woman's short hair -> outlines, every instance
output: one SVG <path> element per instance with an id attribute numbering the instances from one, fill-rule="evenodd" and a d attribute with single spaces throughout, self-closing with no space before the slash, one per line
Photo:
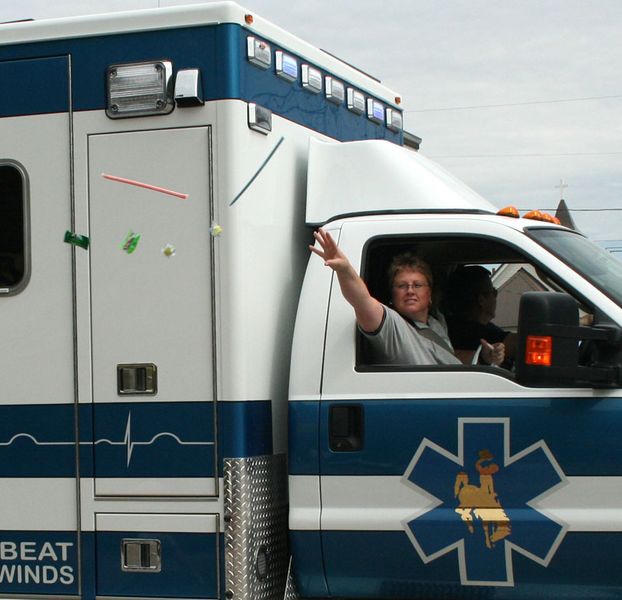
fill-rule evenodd
<path id="1" fill-rule="evenodd" d="M 394 256 L 389 266 L 388 273 L 389 284 L 391 287 L 396 276 L 401 270 L 411 270 L 420 273 L 424 275 L 430 288 L 433 288 L 433 277 L 431 269 L 427 263 L 412 252 L 405 252 L 405 253 Z"/>

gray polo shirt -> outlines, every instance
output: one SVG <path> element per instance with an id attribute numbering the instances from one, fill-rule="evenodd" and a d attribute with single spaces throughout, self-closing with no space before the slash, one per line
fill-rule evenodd
<path id="1" fill-rule="evenodd" d="M 380 327 L 374 332 L 366 332 L 359 328 L 361 332 L 369 341 L 374 353 L 374 362 L 395 365 L 430 365 L 463 364 L 456 356 L 438 344 L 420 334 L 418 330 L 429 327 L 445 341 L 447 347 L 452 348 L 447 332 L 440 321 L 430 316 L 427 324 L 411 320 L 412 325 L 393 309 L 383 305 L 384 311 L 384 316 Z"/>

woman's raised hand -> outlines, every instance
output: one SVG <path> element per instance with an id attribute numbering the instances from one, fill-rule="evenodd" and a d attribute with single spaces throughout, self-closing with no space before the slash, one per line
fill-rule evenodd
<path id="1" fill-rule="evenodd" d="M 329 233 L 320 228 L 314 232 L 314 237 L 320 246 L 309 246 L 310 250 L 324 260 L 325 265 L 336 271 L 344 270 L 350 266 L 349 261 L 345 255 L 340 249 L 332 237 Z"/>

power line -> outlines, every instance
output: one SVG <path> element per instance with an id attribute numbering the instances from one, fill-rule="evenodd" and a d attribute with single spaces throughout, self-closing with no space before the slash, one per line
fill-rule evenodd
<path id="1" fill-rule="evenodd" d="M 466 155 L 430 155 L 429 158 L 437 159 L 458 158 L 521 158 L 544 157 L 584 156 L 598 156 L 621 155 L 622 151 L 615 151 L 613 152 L 588 152 L 566 153 L 547 153 L 499 154 L 488 154 Z"/>
<path id="2" fill-rule="evenodd" d="M 495 104 L 491 104 L 464 106 L 445 107 L 439 108 L 429 108 L 409 110 L 403 112 L 408 113 L 434 112 L 445 111 L 482 109 L 511 107 L 516 106 L 522 106 L 546 104 L 553 104 L 573 102 L 578 102 L 598 100 L 609 99 L 617 99 L 622 98 L 622 95 L 607 95 L 603 96 L 594 96 L 588 97 L 533 101 Z"/>
<path id="3" fill-rule="evenodd" d="M 622 212 L 622 207 L 614 207 L 610 208 L 570 208 L 568 209 L 570 213 L 581 212 L 602 212 L 609 211 L 618 212 Z M 552 212 L 556 211 L 557 207 L 553 208 L 538 208 L 537 210 Z M 529 208 L 517 208 L 517 210 L 522 211 L 530 211 L 535 209 Z"/>

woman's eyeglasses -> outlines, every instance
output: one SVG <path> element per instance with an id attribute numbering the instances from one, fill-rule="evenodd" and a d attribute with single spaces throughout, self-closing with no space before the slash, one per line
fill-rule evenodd
<path id="1" fill-rule="evenodd" d="M 413 283 L 401 283 L 394 286 L 397 289 L 401 291 L 407 291 L 411 288 L 414 290 L 418 290 L 424 287 L 428 287 L 429 285 L 428 283 L 418 282 Z"/>

